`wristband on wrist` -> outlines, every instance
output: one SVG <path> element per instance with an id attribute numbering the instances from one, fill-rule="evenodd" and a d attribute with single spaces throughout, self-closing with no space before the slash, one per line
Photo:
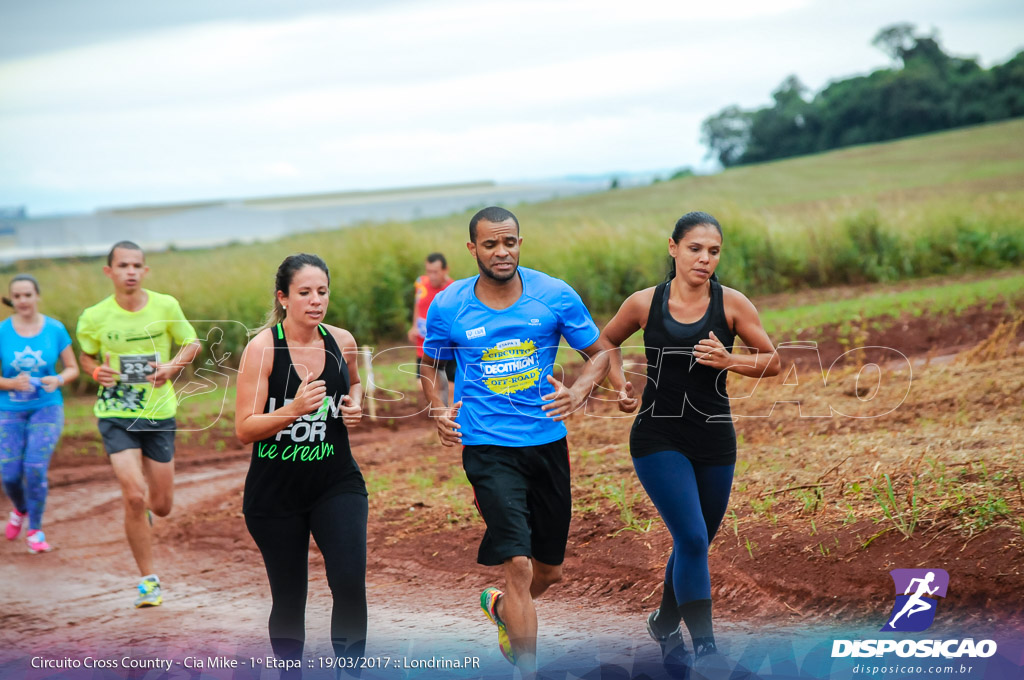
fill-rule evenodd
<path id="1" fill-rule="evenodd" d="M 62 386 L 65 384 L 65 380 L 63 375 L 59 373 L 57 375 L 59 385 Z"/>
<path id="2" fill-rule="evenodd" d="M 99 382 L 98 374 L 101 368 L 101 366 L 96 366 L 91 374 L 93 379 L 97 382 Z"/>

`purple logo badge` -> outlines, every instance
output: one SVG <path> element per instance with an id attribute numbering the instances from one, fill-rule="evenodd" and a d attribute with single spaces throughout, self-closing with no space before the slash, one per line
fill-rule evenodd
<path id="1" fill-rule="evenodd" d="M 895 585 L 896 600 L 888 621 L 880 630 L 885 631 L 918 632 L 925 630 L 933 623 L 937 606 L 937 597 L 946 597 L 949 580 L 949 574 L 943 569 L 895 569 L 890 572 Z"/>

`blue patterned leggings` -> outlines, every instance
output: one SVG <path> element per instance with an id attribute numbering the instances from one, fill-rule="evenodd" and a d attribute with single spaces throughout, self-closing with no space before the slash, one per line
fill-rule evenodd
<path id="1" fill-rule="evenodd" d="M 18 511 L 29 515 L 29 530 L 41 529 L 48 490 L 47 474 L 50 459 L 61 433 L 64 421 L 63 405 L 53 405 L 30 411 L 0 411 L 0 471 L 2 475 L 3 489 Z"/>

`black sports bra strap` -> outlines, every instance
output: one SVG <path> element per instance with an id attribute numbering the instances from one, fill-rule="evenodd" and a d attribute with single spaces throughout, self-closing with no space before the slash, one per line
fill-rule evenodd
<path id="1" fill-rule="evenodd" d="M 656 286 L 652 298 L 651 305 L 649 311 L 647 324 L 649 327 L 653 323 L 661 324 L 663 320 L 663 301 L 670 282 L 670 279 Z"/>

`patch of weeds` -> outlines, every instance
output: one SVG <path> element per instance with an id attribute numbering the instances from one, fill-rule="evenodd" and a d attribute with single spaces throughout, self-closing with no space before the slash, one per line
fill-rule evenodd
<path id="1" fill-rule="evenodd" d="M 974 531 L 981 531 L 992 525 L 1001 517 L 1010 515 L 1010 508 L 1004 498 L 989 494 L 985 501 L 965 508 L 958 513 L 965 521 L 965 526 Z"/>
<path id="2" fill-rule="evenodd" d="M 617 475 L 610 473 L 597 473 L 592 475 L 580 475 L 574 481 L 578 488 L 583 489 L 590 489 L 601 492 L 605 485 L 612 483 L 617 479 Z"/>
<path id="3" fill-rule="evenodd" d="M 467 495 L 461 492 L 452 492 L 444 495 L 444 500 L 449 507 L 447 515 L 447 519 L 449 523 L 457 523 L 461 521 L 472 521 L 476 516 L 475 508 Z"/>
<path id="4" fill-rule="evenodd" d="M 424 471 L 416 470 L 409 473 L 406 480 L 413 487 L 423 490 L 433 487 L 436 483 L 436 478 L 431 471 Z"/>
<path id="5" fill-rule="evenodd" d="M 364 472 L 364 478 L 367 488 L 368 494 L 372 496 L 382 492 L 390 490 L 393 486 L 393 480 L 391 477 L 371 472 Z"/>
<path id="6" fill-rule="evenodd" d="M 857 521 L 857 517 L 855 511 L 853 507 L 850 503 L 845 503 L 846 511 L 845 515 L 843 519 L 843 525 L 846 526 L 853 523 Z"/>
<path id="7" fill-rule="evenodd" d="M 917 489 L 918 479 L 914 478 L 909 500 L 905 508 L 896 498 L 893 483 L 888 473 L 883 473 L 884 484 L 878 483 L 872 484 L 872 491 L 876 501 L 881 507 L 885 515 L 904 536 L 909 538 L 913 533 L 920 517 L 921 509 L 918 503 Z"/>
<path id="8" fill-rule="evenodd" d="M 947 470 L 946 465 L 936 459 L 930 458 L 925 461 L 929 466 L 929 475 L 933 482 L 937 488 L 938 495 L 945 497 L 949 492 L 949 486 L 951 482 L 948 478 L 946 472 Z"/>
<path id="9" fill-rule="evenodd" d="M 600 508 L 599 503 L 592 499 L 588 502 L 584 503 L 576 499 L 573 502 L 573 515 L 584 515 L 599 512 Z"/>
<path id="10" fill-rule="evenodd" d="M 577 462 L 574 468 L 593 463 L 601 463 L 601 457 L 595 450 L 580 450 L 577 455 Z"/>
<path id="11" fill-rule="evenodd" d="M 449 467 L 449 476 L 440 484 L 445 488 L 451 490 L 460 490 L 470 486 L 470 484 L 464 470 L 461 466 L 453 465 Z"/>
<path id="12" fill-rule="evenodd" d="M 654 519 L 642 520 L 635 515 L 634 504 L 642 497 L 643 492 L 637 492 L 627 489 L 627 482 L 623 480 L 617 485 L 606 485 L 601 489 L 604 494 L 619 510 L 620 519 L 624 526 L 612 535 L 617 535 L 623 531 L 635 531 L 641 533 L 647 533 L 653 524 Z"/>
<path id="13" fill-rule="evenodd" d="M 752 499 L 749 501 L 752 509 L 756 514 L 764 516 L 772 525 L 777 524 L 778 520 L 778 516 L 773 509 L 776 500 L 774 494 L 770 494 L 763 499 Z"/>
<path id="14" fill-rule="evenodd" d="M 795 496 L 802 504 L 802 513 L 813 514 L 818 510 L 823 500 L 823 491 L 822 487 L 815 487 L 811 489 L 799 489 L 795 491 Z"/>

